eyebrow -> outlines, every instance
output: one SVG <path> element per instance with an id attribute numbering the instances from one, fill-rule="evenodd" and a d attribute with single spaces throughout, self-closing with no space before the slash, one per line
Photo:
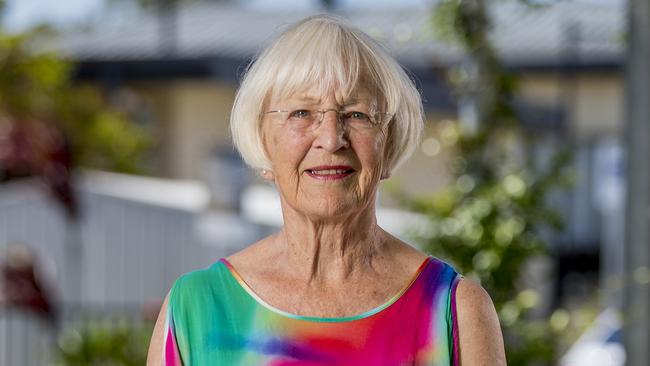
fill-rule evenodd
<path id="1" fill-rule="evenodd" d="M 306 102 L 320 103 L 321 99 L 319 98 L 307 96 L 302 96 L 304 97 L 296 98 L 297 101 Z M 346 107 L 357 104 L 362 103 L 362 101 L 358 99 L 349 99 L 340 104 L 341 107 Z"/>
<path id="2" fill-rule="evenodd" d="M 313 97 L 307 96 L 303 96 L 303 97 L 297 98 L 295 99 L 299 101 L 316 102 L 320 102 L 320 98 Z"/>

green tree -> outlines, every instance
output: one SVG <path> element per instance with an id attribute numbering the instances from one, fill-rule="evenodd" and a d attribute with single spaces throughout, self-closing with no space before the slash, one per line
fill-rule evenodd
<path id="1" fill-rule="evenodd" d="M 9 34 L 0 28 L 0 153 L 0 182 L 17 177 L 33 175 L 43 177 L 57 198 L 74 214 L 75 208 L 71 187 L 71 173 L 76 166 L 130 173 L 143 172 L 143 157 L 152 144 L 147 131 L 134 123 L 123 113 L 108 106 L 99 90 L 89 86 L 84 87 L 74 84 L 72 78 L 73 64 L 55 52 L 43 50 L 49 39 L 55 36 L 54 31 L 45 27 L 40 27 L 21 34 Z"/>
<path id="2" fill-rule="evenodd" d="M 503 329 L 509 365 L 528 365 L 537 362 L 550 363 L 556 355 L 555 338 L 563 326 L 562 322 L 534 319 L 526 315 L 539 303 L 539 295 L 535 289 L 519 287 L 519 279 L 525 265 L 534 256 L 545 255 L 546 247 L 541 231 L 562 228 L 561 216 L 548 203 L 549 192 L 570 183 L 569 153 L 558 153 L 548 162 L 538 164 L 527 151 L 533 140 L 529 133 L 521 128 L 513 103 L 517 85 L 516 77 L 503 68 L 488 36 L 491 24 L 485 0 L 443 0 L 435 7 L 433 18 L 437 31 L 446 38 L 461 46 L 468 58 L 462 66 L 451 70 L 450 79 L 460 99 L 471 100 L 475 108 L 476 124 L 449 121 L 438 125 L 438 138 L 451 152 L 449 168 L 455 177 L 455 183 L 442 192 L 426 197 L 410 197 L 398 192 L 398 196 L 409 208 L 426 216 L 430 220 L 427 229 L 416 234 L 416 239 L 432 254 L 450 261 L 461 273 L 480 282 L 492 296 Z"/>

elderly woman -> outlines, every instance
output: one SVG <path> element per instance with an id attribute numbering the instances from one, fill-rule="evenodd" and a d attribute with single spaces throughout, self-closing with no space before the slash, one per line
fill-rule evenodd
<path id="1" fill-rule="evenodd" d="M 245 161 L 278 188 L 284 222 L 280 231 L 204 269 L 185 274 L 176 281 L 164 303 L 151 342 L 148 365 L 505 365 L 503 343 L 496 312 L 488 294 L 477 284 L 460 276 L 447 263 L 421 252 L 383 230 L 376 222 L 375 203 L 379 181 L 387 178 L 416 149 L 422 131 L 423 115 L 420 97 L 411 80 L 382 47 L 364 33 L 335 17 L 317 16 L 303 20 L 287 30 L 252 63 L 240 87 L 232 110 L 231 127 L 234 142 Z"/>

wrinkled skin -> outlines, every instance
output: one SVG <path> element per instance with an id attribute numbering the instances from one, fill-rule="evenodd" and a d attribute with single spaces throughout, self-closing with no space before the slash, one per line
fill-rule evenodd
<path id="1" fill-rule="evenodd" d="M 292 130 L 283 125 L 282 119 L 277 115 L 268 115 L 262 122 L 262 131 L 265 148 L 273 166 L 272 171 L 267 173 L 266 179 L 274 179 L 281 197 L 286 223 L 288 216 L 298 215 L 313 222 L 333 223 L 347 220 L 367 209 L 374 217 L 374 201 L 379 181 L 383 174 L 383 160 L 385 144 L 385 135 L 380 127 L 362 131 L 347 129 L 341 124 L 337 122 L 336 113 L 325 113 L 321 124 L 315 130 L 303 131 Z M 284 109 L 291 110 L 299 108 L 326 109 L 339 109 L 343 107 L 368 113 L 377 105 L 371 94 L 361 91 L 346 100 L 335 93 L 321 97 L 313 95 L 308 91 L 282 100 L 271 98 L 268 109 Z M 352 175 L 342 180 L 322 181 L 309 176 L 305 169 L 322 165 L 348 165 L 356 169 Z"/>

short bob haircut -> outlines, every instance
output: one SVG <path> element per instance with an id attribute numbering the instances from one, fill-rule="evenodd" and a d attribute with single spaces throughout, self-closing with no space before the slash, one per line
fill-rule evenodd
<path id="1" fill-rule="evenodd" d="M 393 116 L 383 128 L 387 136 L 386 147 L 383 165 L 388 175 L 411 155 L 419 143 L 423 127 L 423 110 L 420 96 L 412 81 L 401 67 L 382 46 L 365 33 L 340 18 L 327 15 L 319 15 L 307 18 L 293 25 L 285 31 L 249 65 L 235 99 L 230 120 L 230 126 L 234 144 L 247 164 L 254 168 L 272 170 L 272 165 L 265 151 L 261 133 L 262 114 L 272 96 L 283 98 L 316 86 L 323 96 L 332 91 L 339 91 L 348 96 L 357 88 L 362 88 L 375 95 L 382 112 L 389 113 Z"/>

